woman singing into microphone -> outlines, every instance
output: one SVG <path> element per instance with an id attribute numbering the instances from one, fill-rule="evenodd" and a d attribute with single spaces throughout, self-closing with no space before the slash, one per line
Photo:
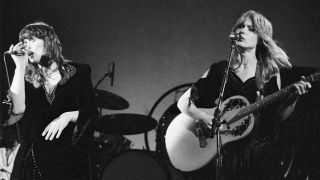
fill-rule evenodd
<path id="1" fill-rule="evenodd" d="M 10 47 L 9 52 L 17 51 L 22 53 L 14 54 L 10 54 L 16 66 L 12 83 L 9 94 L 13 104 L 10 118 L 8 124 L 12 124 L 11 120 L 17 120 L 20 125 L 22 133 L 22 144 L 19 152 L 22 157 L 20 161 L 17 161 L 14 170 L 18 173 L 13 175 L 12 179 L 26 180 L 37 179 L 67 180 L 74 179 L 89 179 L 88 174 L 88 154 L 87 150 L 90 143 L 93 127 L 97 117 L 97 107 L 91 79 L 91 70 L 89 65 L 71 62 L 65 59 L 62 54 L 62 46 L 53 28 L 47 24 L 42 22 L 36 22 L 26 26 L 20 31 L 19 38 L 20 42 Z"/>
<path id="2" fill-rule="evenodd" d="M 246 12 L 239 18 L 230 33 L 236 36 L 229 36 L 234 40 L 238 50 L 233 51 L 231 62 L 231 67 L 225 89 L 223 100 L 236 95 L 240 95 L 247 98 L 251 103 L 256 101 L 260 95 L 266 96 L 272 94 L 280 89 L 280 68 L 291 68 L 291 65 L 286 54 L 276 43 L 273 39 L 273 30 L 272 25 L 268 19 L 261 14 L 251 10 Z M 255 124 L 250 134 L 242 140 L 228 144 L 222 148 L 223 161 L 222 166 L 224 179 L 233 180 L 248 180 L 277 179 L 272 164 L 276 160 L 272 153 L 274 150 L 273 133 L 277 123 L 285 120 L 292 113 L 299 96 L 306 93 L 309 88 L 311 88 L 311 84 L 302 79 L 293 85 L 294 91 L 281 102 L 268 107 L 255 115 Z M 212 122 L 213 114 L 208 114 L 199 108 L 212 108 L 216 106 L 222 81 L 227 64 L 227 61 L 221 61 L 211 65 L 210 69 L 195 83 L 195 86 L 182 95 L 178 102 L 178 106 L 181 111 L 194 119 L 198 119 L 208 122 Z M 207 166 L 190 175 L 191 179 L 214 179 L 215 175 L 215 161 L 211 161 Z"/>

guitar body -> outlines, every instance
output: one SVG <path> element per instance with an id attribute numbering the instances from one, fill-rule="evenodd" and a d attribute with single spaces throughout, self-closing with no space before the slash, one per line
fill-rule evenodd
<path id="1" fill-rule="evenodd" d="M 196 120 L 185 114 L 181 113 L 171 122 L 166 132 L 165 141 L 166 147 L 170 160 L 174 167 L 183 171 L 194 171 L 204 166 L 212 160 L 217 153 L 217 137 L 209 138 L 205 138 L 206 146 L 202 148 L 199 143 L 199 138 L 196 132 Z M 240 139 L 248 135 L 252 130 L 254 123 L 254 116 L 251 114 L 244 117 L 238 120 L 234 119 L 242 108 L 250 104 L 248 100 L 242 96 L 233 96 L 222 102 L 221 121 L 227 122 L 220 127 L 221 141 L 222 146 L 227 143 Z M 214 114 L 215 108 L 210 109 L 200 109 L 209 114 Z M 206 123 L 211 124 L 211 121 Z"/>
<path id="2" fill-rule="evenodd" d="M 203 139 L 198 137 L 196 120 L 182 113 L 173 120 L 169 126 L 166 133 L 165 142 L 169 158 L 174 167 L 183 171 L 193 171 L 202 167 L 214 158 L 217 153 L 217 141 L 216 137 Z M 219 129 L 221 136 L 221 144 L 222 146 L 230 142 L 238 140 L 248 135 L 252 130 L 254 123 L 254 118 L 253 113 L 271 104 L 280 100 L 292 92 L 292 88 L 295 88 L 294 83 L 252 104 L 250 104 L 248 100 L 242 96 L 233 96 L 225 100 L 222 104 L 221 116 L 220 121 L 225 123 Z M 320 73 L 315 73 L 306 77 L 304 81 L 311 82 L 320 81 Z M 215 108 L 211 109 L 201 109 L 209 114 L 214 114 Z M 205 126 L 211 128 L 211 122 L 206 122 Z M 201 147 L 199 146 L 201 141 Z"/>

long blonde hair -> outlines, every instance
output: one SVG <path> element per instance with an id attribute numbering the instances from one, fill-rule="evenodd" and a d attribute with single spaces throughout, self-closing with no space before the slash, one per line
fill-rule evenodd
<path id="1" fill-rule="evenodd" d="M 291 68 L 292 66 L 286 53 L 278 46 L 276 41 L 272 38 L 273 34 L 273 30 L 271 22 L 265 17 L 263 15 L 252 10 L 250 10 L 241 15 L 241 16 L 237 21 L 233 28 L 231 33 L 235 33 L 238 28 L 245 23 L 248 19 L 251 20 L 254 30 L 258 37 L 258 41 L 256 49 L 256 56 L 258 60 L 258 64 L 260 68 L 260 76 L 264 82 L 269 80 L 273 76 L 280 72 L 280 68 Z M 236 57 L 235 62 L 239 64 L 241 59 Z"/>

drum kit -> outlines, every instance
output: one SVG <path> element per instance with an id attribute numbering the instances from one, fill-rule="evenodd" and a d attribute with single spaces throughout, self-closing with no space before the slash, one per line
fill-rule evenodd
<path id="1" fill-rule="evenodd" d="M 101 115 L 101 110 L 100 115 L 98 121 L 95 126 L 95 130 L 99 132 L 107 134 L 122 135 L 131 135 L 143 133 L 147 132 L 153 129 L 157 126 L 157 121 L 154 119 L 148 116 L 137 114 L 120 113 L 120 114 Z M 121 110 L 128 109 L 129 105 L 128 101 L 123 98 L 122 97 L 110 92 L 98 89 L 95 90 L 96 96 L 95 94 L 96 101 L 100 110 L 102 109 L 115 110 Z"/>
<path id="2" fill-rule="evenodd" d="M 94 135 L 94 147 L 89 157 L 90 167 L 90 180 L 111 180 L 115 179 L 120 180 L 147 180 L 151 179 L 172 180 L 183 180 L 184 178 L 180 172 L 176 169 L 167 161 L 162 157 L 158 151 L 150 151 L 146 140 L 146 150 L 130 149 L 131 141 L 124 137 L 124 135 L 133 135 L 142 133 L 146 136 L 148 131 L 156 128 L 158 124 L 156 120 L 151 117 L 153 110 L 151 110 L 149 116 L 137 114 L 122 113 L 102 115 L 102 109 L 113 110 L 123 110 L 129 108 L 129 102 L 122 97 L 113 93 L 103 90 L 97 88 L 102 81 L 108 76 L 110 79 L 110 85 L 113 86 L 113 81 L 115 73 L 115 62 L 113 62 L 108 65 L 108 72 L 104 74 L 94 87 L 95 93 L 95 97 L 99 110 L 99 117 L 97 122 L 94 127 L 95 133 L 99 134 L 98 136 Z M 157 128 L 163 128 L 162 126 Z"/>
<path id="3" fill-rule="evenodd" d="M 94 138 L 94 148 L 91 154 L 91 176 L 93 180 L 120 179 L 152 179 L 156 178 L 165 179 L 183 179 L 174 171 L 178 171 L 171 166 L 166 165 L 165 169 L 159 157 L 158 158 L 155 152 L 144 150 L 130 149 L 131 141 L 125 138 L 124 135 L 133 135 L 142 133 L 146 133 L 151 130 L 156 128 L 158 124 L 156 120 L 149 116 L 137 114 L 123 113 L 101 115 L 101 109 L 114 110 L 123 110 L 129 107 L 129 102 L 120 96 L 113 93 L 98 89 L 95 90 L 96 96 L 96 101 L 100 110 L 100 116 L 95 126 L 95 130 L 100 135 Z"/>

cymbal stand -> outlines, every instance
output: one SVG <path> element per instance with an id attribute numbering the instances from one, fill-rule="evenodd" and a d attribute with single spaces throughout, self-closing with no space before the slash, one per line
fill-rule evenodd
<path id="1" fill-rule="evenodd" d="M 111 71 L 109 70 L 112 63 L 111 62 L 108 66 L 108 72 L 104 74 L 102 78 L 98 80 L 97 84 L 94 87 L 94 91 L 97 90 L 98 87 L 101 83 L 106 77 L 111 77 L 112 73 L 113 72 L 109 72 Z M 93 152 L 90 152 L 88 157 L 89 159 L 89 180 L 93 180 L 93 174 L 92 159 L 92 155 L 91 153 Z M 98 109 L 99 115 L 98 113 L 98 118 L 99 120 L 102 116 L 102 109 L 99 105 Z M 99 136 L 101 136 L 100 134 Z"/>
<path id="2" fill-rule="evenodd" d="M 97 88 L 104 79 L 110 75 L 110 73 L 108 72 L 104 74 L 102 78 L 98 80 L 97 84 L 94 86 L 94 90 L 97 90 Z M 102 116 L 102 108 L 100 107 L 98 107 L 99 115 L 98 119 L 99 118 Z"/>
<path id="3" fill-rule="evenodd" d="M 94 90 L 97 90 L 97 88 L 106 77 L 113 78 L 112 76 L 114 76 L 114 62 L 111 62 L 108 66 L 108 72 L 104 74 L 102 78 L 98 80 L 97 84 L 94 86 Z M 99 108 L 98 112 L 99 110 L 99 119 L 102 115 L 102 109 L 101 107 L 97 107 Z M 112 65 L 112 69 L 110 72 L 110 68 Z M 111 83 L 111 87 L 113 85 L 112 81 Z"/>
<path id="4" fill-rule="evenodd" d="M 219 94 L 217 107 L 213 115 L 212 121 L 212 125 L 210 134 L 210 138 L 212 138 L 216 137 L 217 139 L 217 149 L 216 168 L 216 180 L 223 180 L 222 169 L 222 163 L 223 157 L 221 153 L 222 144 L 221 139 L 220 129 L 221 125 L 226 123 L 227 122 L 223 121 L 220 120 L 221 116 L 221 106 L 223 98 L 225 87 L 228 80 L 228 76 L 231 64 L 232 56 L 234 50 L 238 50 L 239 53 L 239 48 L 235 45 L 235 41 L 233 39 L 231 42 L 231 49 L 228 60 L 228 65 L 225 70 L 222 84 L 220 90 Z"/>

